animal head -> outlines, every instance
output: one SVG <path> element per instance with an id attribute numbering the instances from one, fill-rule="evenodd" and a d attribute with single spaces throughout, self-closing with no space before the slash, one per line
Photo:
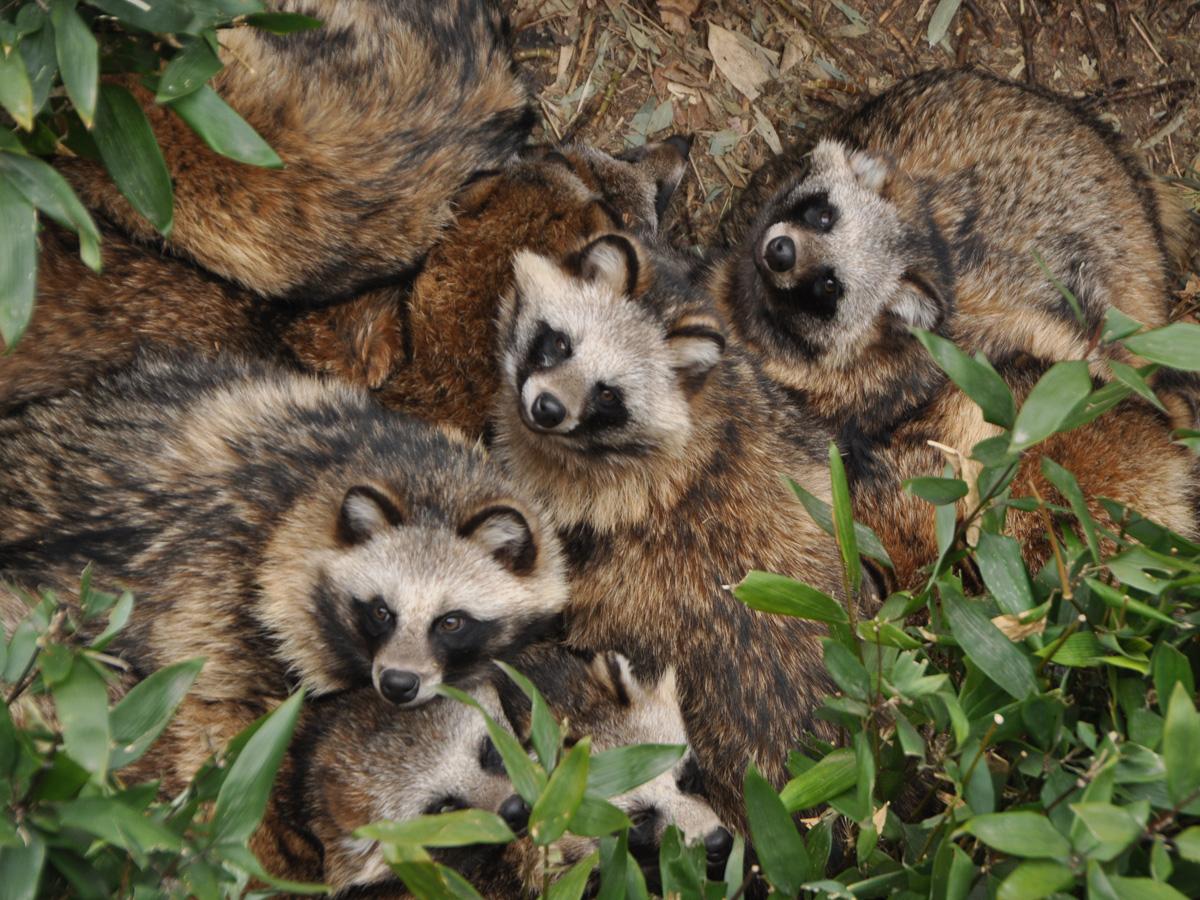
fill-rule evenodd
<path id="1" fill-rule="evenodd" d="M 849 369 L 869 347 L 898 335 L 906 337 L 908 327 L 932 328 L 945 316 L 946 292 L 925 240 L 905 224 L 899 207 L 889 198 L 897 176 L 888 160 L 827 139 L 819 142 L 812 153 L 809 174 L 780 190 L 760 215 L 739 261 L 738 275 L 727 299 L 738 325 L 752 333 L 748 337 L 830 371 Z"/>
<path id="2" fill-rule="evenodd" d="M 306 730 L 293 745 L 305 800 L 304 823 L 323 845 L 324 880 L 335 891 L 394 880 L 377 842 L 352 835 L 357 828 L 382 820 L 402 822 L 421 816 L 468 808 L 497 812 L 513 794 L 513 787 L 478 710 L 446 698 L 402 714 L 366 690 L 316 700 L 305 713 Z M 475 847 L 457 851 L 446 860 L 470 879 L 477 874 L 496 879 L 490 870 L 501 863 L 503 847 Z M 486 683 L 472 691 L 476 700 L 504 728 L 505 721 L 496 691 Z"/>
<path id="3" fill-rule="evenodd" d="M 642 243 L 626 234 L 605 234 L 562 261 L 529 253 L 518 253 L 514 262 L 515 285 L 499 312 L 501 383 L 496 416 L 501 440 L 571 467 L 604 463 L 617 466 L 655 455 L 677 456 L 686 446 L 692 430 L 691 401 L 695 392 L 722 357 L 725 342 L 720 324 L 714 315 L 679 302 L 667 285 L 687 279 L 659 262 Z"/>
<path id="4" fill-rule="evenodd" d="M 488 670 L 488 663 L 555 629 L 568 593 L 558 541 L 534 508 L 516 497 L 479 450 L 442 440 L 441 432 L 420 427 L 433 452 L 413 454 L 386 478 L 334 486 L 289 520 L 272 543 L 262 581 L 264 593 L 260 616 L 280 641 L 279 654 L 314 693 L 371 683 L 385 699 L 406 708 L 432 700 L 439 684 L 469 685 Z"/>
<path id="5" fill-rule="evenodd" d="M 628 660 L 617 653 L 580 654 L 559 646 L 544 644 L 530 649 L 516 663 L 543 693 L 554 715 L 567 726 L 567 744 L 590 736 L 594 753 L 637 744 L 688 744 L 688 740 L 672 668 L 652 677 L 634 675 Z M 633 821 L 628 847 L 650 881 L 657 877 L 660 844 L 668 827 L 675 826 L 689 843 L 703 842 L 713 875 L 721 875 L 734 841 L 704 797 L 703 777 L 694 752 L 689 748 L 673 768 L 626 793 L 609 799 Z M 518 734 L 529 731 L 528 703 L 507 681 L 500 683 L 502 701 Z M 581 859 L 595 848 L 595 841 L 567 834 L 556 847 L 567 863 Z M 524 823 L 512 813 L 528 815 L 528 809 L 511 805 L 502 812 L 518 830 Z"/>

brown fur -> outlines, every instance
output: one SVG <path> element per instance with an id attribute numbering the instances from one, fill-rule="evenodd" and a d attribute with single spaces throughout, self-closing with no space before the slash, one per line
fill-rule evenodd
<path id="1" fill-rule="evenodd" d="M 71 586 L 86 563 L 94 563 L 96 585 L 129 589 L 137 598 L 132 619 L 109 651 L 132 661 L 135 677 L 182 659 L 204 656 L 208 662 L 155 753 L 171 761 L 169 768 L 148 757 L 139 762 L 162 776 L 164 791 L 174 793 L 211 752 L 302 684 L 316 694 L 377 683 L 372 665 L 402 639 L 423 654 L 440 603 L 469 611 L 487 599 L 490 611 L 475 616 L 491 622 L 485 659 L 505 652 L 489 645 L 538 636 L 537 616 L 554 617 L 566 597 L 556 540 L 477 448 L 459 437 L 380 410 L 360 391 L 226 361 L 148 361 L 83 393 L 33 407 L 0 422 L 0 457 L 11 476 L 0 490 L 0 572 L 30 585 Z M 347 539 L 344 525 L 348 498 L 363 485 L 401 514 L 366 537 Z M 365 644 L 355 605 L 376 595 L 391 607 L 397 624 L 389 636 Z M 522 520 L 520 556 L 509 556 L 484 530 L 499 512 L 505 527 Z M 448 681 L 466 683 L 476 674 L 466 655 Z M 444 591 L 427 589 L 432 577 Z"/>
<path id="2" fill-rule="evenodd" d="M 681 175 L 685 159 L 677 145 L 653 144 L 638 161 L 629 162 L 580 146 L 518 162 L 471 185 L 457 201 L 457 220 L 427 257 L 423 271 L 410 285 L 375 288 L 348 302 L 307 313 L 269 302 L 186 261 L 133 243 L 112 229 L 106 229 L 102 249 L 105 271 L 95 274 L 78 260 L 75 236 L 51 224 L 44 230 L 37 304 L 28 332 L 12 353 L 0 355 L 0 411 L 86 384 L 99 374 L 128 364 L 140 346 L 175 347 L 211 356 L 229 350 L 264 359 L 275 359 L 372 389 L 383 404 L 480 435 L 496 382 L 493 352 L 496 299 L 511 280 L 511 255 L 522 248 L 558 254 L 613 226 L 617 218 L 654 225 L 655 208 L 645 197 L 668 196 Z"/>
<path id="3" fill-rule="evenodd" d="M 629 455 L 570 449 L 556 438 L 541 437 L 524 424 L 509 370 L 496 409 L 496 452 L 524 488 L 549 501 L 574 566 L 572 599 L 568 608 L 569 643 L 584 649 L 616 649 L 650 671 L 674 665 L 688 734 L 703 768 L 712 803 L 724 822 L 744 826 L 740 786 L 750 759 L 778 786 L 786 779 L 785 756 L 814 733 L 829 739 L 833 728 L 813 718 L 816 705 L 830 686 L 823 673 L 818 628 L 801 620 L 752 612 L 727 590 L 753 568 L 792 575 L 836 596 L 841 594 L 837 548 L 804 512 L 781 479 L 787 473 L 820 495 L 828 495 L 825 469 L 777 434 L 777 397 L 747 355 L 731 346 L 706 374 L 682 377 L 691 428 L 681 444 L 666 443 Z M 666 335 L 681 326 L 721 329 L 683 264 L 665 254 L 638 247 L 646 293 L 630 299 L 619 292 L 597 295 L 596 303 L 635 304 L 663 323 L 658 354 L 671 353 Z M 501 352 L 506 359 L 523 359 L 524 349 L 513 345 L 513 316 L 534 300 L 521 288 L 502 319 Z M 565 318 L 555 328 L 571 328 Z"/>
<path id="4" fill-rule="evenodd" d="M 583 146 L 543 151 L 469 187 L 460 198 L 458 219 L 429 255 L 409 294 L 397 289 L 380 289 L 338 308 L 306 315 L 286 330 L 284 338 L 299 361 L 312 370 L 334 374 L 370 388 L 383 404 L 434 421 L 456 425 L 471 435 L 482 435 L 498 379 L 493 353 L 498 297 L 511 287 L 513 254 L 522 249 L 558 257 L 590 238 L 626 222 L 653 229 L 657 223 L 656 194 L 665 202 L 682 174 L 688 147 L 665 143 L 648 146 L 636 160 L 626 161 Z"/>
<path id="5" fill-rule="evenodd" d="M 139 241 L 187 258 L 262 295 L 290 297 L 308 303 L 345 295 L 371 282 L 405 273 L 435 241 L 452 216 L 451 198 L 475 171 L 497 167 L 521 146 L 534 120 L 526 90 L 511 61 L 506 24 L 496 3 L 486 0 L 456 0 L 434 4 L 413 0 L 393 4 L 359 0 L 278 0 L 271 8 L 310 15 L 325 22 L 323 29 L 278 37 L 247 27 L 222 31 L 224 69 L 214 78 L 213 87 L 275 150 L 286 166 L 281 172 L 235 163 L 216 155 L 168 108 L 155 105 L 148 91 L 135 89 L 160 141 L 174 185 L 174 228 L 165 242 L 127 203 L 96 162 L 65 160 L 61 167 L 87 205 Z"/>

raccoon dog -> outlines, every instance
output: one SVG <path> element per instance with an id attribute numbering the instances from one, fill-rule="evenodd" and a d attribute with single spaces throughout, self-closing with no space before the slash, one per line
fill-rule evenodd
<path id="1" fill-rule="evenodd" d="M 591 238 L 626 224 L 653 231 L 684 171 L 690 142 L 678 137 L 616 157 L 583 145 L 532 149 L 527 157 L 475 182 L 459 197 L 457 220 L 430 254 L 410 289 L 389 288 L 373 291 L 348 304 L 304 316 L 285 329 L 284 339 L 293 355 L 308 369 L 333 374 L 371 388 L 381 403 L 429 420 L 456 425 L 475 437 L 482 434 L 498 380 L 494 356 L 496 311 L 500 296 L 512 282 L 512 258 L 520 249 L 560 256 Z"/>
<path id="2" fill-rule="evenodd" d="M 279 36 L 248 27 L 225 30 L 221 36 L 223 67 L 212 86 L 273 147 L 285 165 L 278 171 L 238 164 L 215 154 L 171 109 L 154 103 L 150 92 L 134 86 L 161 144 L 174 187 L 174 226 L 164 240 L 129 205 L 96 163 L 74 159 L 61 166 L 86 204 L 135 240 L 183 257 L 258 294 L 310 304 L 348 295 L 371 283 L 409 273 L 451 219 L 453 194 L 477 171 L 496 168 L 522 146 L 535 120 L 526 89 L 511 59 L 507 21 L 495 0 L 398 0 L 276 0 L 273 10 L 305 14 L 323 21 L 322 28 Z"/>
<path id="3" fill-rule="evenodd" d="M 9 475 L 0 488 L 0 573 L 16 573 L 27 582 L 69 583 L 88 562 L 96 564 L 95 584 L 128 588 L 137 596 L 133 618 L 112 648 L 143 674 L 172 661 L 201 655 L 209 660 L 175 725 L 190 736 L 193 764 L 300 684 L 318 694 L 371 683 L 387 699 L 404 707 L 425 703 L 439 683 L 469 684 L 487 669 L 486 662 L 552 627 L 567 595 L 558 542 L 534 506 L 521 498 L 480 451 L 452 434 L 385 412 L 361 391 L 231 360 L 148 359 L 84 392 L 35 405 L 0 423 L 0 459 Z"/>
<path id="4" fill-rule="evenodd" d="M 827 497 L 824 470 L 780 435 L 773 389 L 740 350 L 726 343 L 722 328 L 685 262 L 622 234 L 604 235 L 563 261 L 530 254 L 516 256 L 514 289 L 501 310 L 499 351 L 503 381 L 495 409 L 496 453 L 520 485 L 549 505 L 565 541 L 573 578 L 567 617 L 568 641 L 577 648 L 620 651 L 649 674 L 675 666 L 683 717 L 717 813 L 731 826 L 743 823 L 740 795 L 745 766 L 752 760 L 779 784 L 785 779 L 785 755 L 812 731 L 828 736 L 831 730 L 812 716 L 826 688 L 817 630 L 810 623 L 750 611 L 727 590 L 753 568 L 790 574 L 834 595 L 841 592 L 835 544 L 804 513 L 780 477 L 785 473 Z"/>
<path id="5" fill-rule="evenodd" d="M 1029 371 L 1063 358 L 1090 358 L 1100 375 L 1100 359 L 1111 352 L 1097 338 L 1110 305 L 1152 326 L 1166 323 L 1169 267 L 1158 195 L 1141 167 L 1109 131 L 1061 100 L 979 73 L 938 71 L 911 78 L 870 102 L 815 145 L 809 171 L 783 187 L 762 211 L 744 246 L 716 269 L 712 290 L 738 335 L 789 394 L 799 415 L 815 418 L 837 436 L 853 479 L 859 516 L 882 533 L 896 563 L 900 585 L 911 586 L 917 569 L 936 557 L 932 510 L 900 489 L 905 478 L 940 473 L 945 461 L 929 439 L 969 452 L 975 442 L 994 433 L 946 380 L 908 328 L 936 330 L 968 351 L 983 351 L 1020 393 L 1030 388 Z M 1107 467 L 1070 449 L 1096 441 L 1115 424 L 1095 424 L 1032 453 L 1017 483 L 1037 482 L 1041 454 L 1053 453 L 1064 466 L 1090 472 L 1090 489 L 1143 507 L 1159 495 L 1190 495 L 1181 450 L 1170 445 L 1168 422 L 1131 402 L 1118 411 L 1155 461 L 1154 488 L 1129 495 L 1134 484 L 1117 458 Z M 1179 515 L 1186 503 L 1163 506 L 1169 526 L 1191 532 L 1191 515 Z M 1041 268 L 1035 253 L 1078 301 L 1080 318 Z M 1039 540 L 1025 548 L 1035 565 L 1047 548 Z"/>

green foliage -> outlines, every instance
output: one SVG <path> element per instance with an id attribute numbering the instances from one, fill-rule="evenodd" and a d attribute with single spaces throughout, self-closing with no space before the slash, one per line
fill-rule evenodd
<path id="1" fill-rule="evenodd" d="M 172 228 L 172 186 L 163 157 L 143 110 L 127 89 L 109 78 L 137 79 L 155 91 L 155 102 L 170 107 L 215 151 L 241 163 L 271 167 L 283 165 L 273 150 L 207 83 L 224 67 L 217 54 L 219 29 L 252 26 L 278 35 L 321 26 L 320 22 L 300 14 L 267 12 L 263 0 L 155 0 L 151 3 L 122 0 L 18 0 L 0 12 L 0 125 L 0 315 L 0 337 L 10 349 L 22 335 L 33 312 L 37 266 L 36 232 L 38 215 L 45 215 L 79 234 L 81 259 L 95 271 L 100 269 L 99 232 L 69 186 L 49 167 L 35 158 L 71 153 L 100 157 L 121 193 L 165 237 Z"/>
<path id="2" fill-rule="evenodd" d="M 61 603 L 52 593 L 30 599 L 30 610 L 6 643 L 0 640 L 0 670 L 5 702 L 0 708 L 0 868 L 4 897 L 79 896 L 205 897 L 241 896 L 251 879 L 296 892 L 320 892 L 322 886 L 279 883 L 265 874 L 245 845 L 259 823 L 279 764 L 292 733 L 301 700 L 299 693 L 234 739 L 177 798 L 158 799 L 158 783 L 130 783 L 127 767 L 144 755 L 167 726 L 204 664 L 200 659 L 175 663 L 138 682 L 109 707 L 110 684 L 119 681 L 121 668 L 102 648 L 128 621 L 132 599 L 94 591 L 85 572 L 78 606 Z M 99 637 L 87 638 L 104 625 Z"/>

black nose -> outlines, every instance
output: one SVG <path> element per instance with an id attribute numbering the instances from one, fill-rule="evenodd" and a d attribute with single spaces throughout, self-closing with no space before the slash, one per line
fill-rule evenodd
<path id="1" fill-rule="evenodd" d="M 723 827 L 717 827 L 705 837 L 704 842 L 707 859 L 709 866 L 724 866 L 733 847 L 733 835 Z"/>
<path id="2" fill-rule="evenodd" d="M 789 237 L 782 235 L 776 237 L 769 242 L 764 251 L 763 257 L 766 264 L 772 271 L 782 273 L 792 269 L 796 261 L 796 249 L 793 240 Z"/>
<path id="3" fill-rule="evenodd" d="M 413 700 L 417 695 L 420 685 L 420 678 L 415 673 L 394 669 L 387 669 L 380 676 L 380 691 L 385 698 L 394 704 L 404 704 Z"/>
<path id="4" fill-rule="evenodd" d="M 560 401 L 550 393 L 542 392 L 534 400 L 531 407 L 531 415 L 534 422 L 540 427 L 549 429 L 558 425 L 566 418 L 566 410 Z"/>
<path id="5" fill-rule="evenodd" d="M 530 808 L 526 802 L 521 796 L 515 794 L 504 800 L 499 809 L 499 815 L 514 833 L 519 833 L 526 828 L 530 814 Z"/>

